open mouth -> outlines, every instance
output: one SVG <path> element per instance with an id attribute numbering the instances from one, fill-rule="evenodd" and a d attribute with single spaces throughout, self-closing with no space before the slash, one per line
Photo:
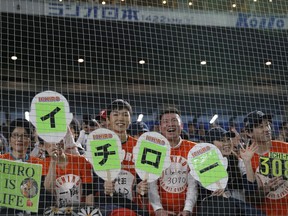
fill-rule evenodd
<path id="1" fill-rule="evenodd" d="M 222 147 L 223 151 L 227 152 L 230 151 L 231 151 L 231 145 L 226 145 Z"/>
<path id="2" fill-rule="evenodd" d="M 166 131 L 169 132 L 175 132 L 177 130 L 174 128 L 170 128 Z"/>
<path id="3" fill-rule="evenodd" d="M 122 127 L 126 125 L 123 123 L 117 123 L 116 125 L 120 127 Z"/>

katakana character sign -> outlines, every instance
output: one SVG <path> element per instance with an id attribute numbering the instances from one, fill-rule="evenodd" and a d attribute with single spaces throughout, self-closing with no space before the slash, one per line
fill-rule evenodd
<path id="1" fill-rule="evenodd" d="M 161 176 L 163 170 L 169 167 L 171 162 L 170 159 L 170 145 L 168 141 L 164 136 L 159 133 L 155 132 L 146 132 L 140 136 L 138 140 L 136 145 L 133 150 L 133 156 L 135 160 L 135 168 L 140 178 L 144 180 L 147 179 L 148 183 L 156 180 Z"/>
<path id="2" fill-rule="evenodd" d="M 228 164 L 227 159 L 223 157 L 221 151 L 214 145 L 207 143 L 199 143 L 190 150 L 188 154 L 188 164 L 190 168 L 190 173 L 196 180 L 200 182 L 202 186 L 209 190 L 214 191 L 218 189 L 223 189 L 226 187 L 228 180 L 228 175 L 227 170 Z"/>
<path id="3" fill-rule="evenodd" d="M 89 134 L 88 138 L 87 149 L 87 157 L 93 166 L 95 171 L 102 179 L 107 180 L 114 180 L 118 175 L 121 169 L 121 163 L 123 159 L 123 155 L 120 138 L 112 131 L 104 128 L 99 128 Z"/>
<path id="4" fill-rule="evenodd" d="M 39 136 L 47 142 L 60 142 L 66 134 L 67 130 L 67 127 L 70 123 L 73 117 L 72 113 L 70 113 L 70 108 L 68 103 L 65 97 L 57 92 L 51 91 L 46 91 L 36 95 L 33 99 L 31 105 L 29 116 L 31 123 L 37 128 L 37 132 Z"/>

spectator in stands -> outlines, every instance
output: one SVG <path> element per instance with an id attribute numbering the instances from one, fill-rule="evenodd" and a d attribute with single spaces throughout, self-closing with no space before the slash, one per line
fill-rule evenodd
<path id="1" fill-rule="evenodd" d="M 69 125 L 70 130 L 75 141 L 76 140 L 77 140 L 80 134 L 80 125 L 79 121 L 75 118 L 73 118 Z"/>
<path id="2" fill-rule="evenodd" d="M 57 143 L 52 143 L 44 142 L 46 152 L 48 152 L 49 156 L 45 158 L 45 167 L 47 174 L 45 179 L 44 184 L 46 190 L 53 194 L 56 199 L 56 206 L 60 207 L 78 205 L 83 202 L 88 205 L 93 205 L 93 193 L 92 189 L 93 183 L 92 166 L 85 157 L 81 156 L 68 154 L 64 152 L 64 142 Z"/>
<path id="3" fill-rule="evenodd" d="M 244 144 L 244 140 L 238 132 L 236 128 L 236 124 L 234 122 L 230 122 L 229 125 L 229 131 L 235 134 L 235 137 L 232 137 L 231 139 L 233 147 L 232 152 L 233 150 L 233 153 L 237 155 L 239 158 L 240 156 L 241 145 L 242 147 Z"/>
<path id="4" fill-rule="evenodd" d="M 149 200 L 152 206 L 156 216 L 165 215 L 183 215 L 181 216 L 189 215 L 193 212 L 193 208 L 197 199 L 197 183 L 189 173 L 189 168 L 187 164 L 187 156 L 190 149 L 196 145 L 195 143 L 185 140 L 180 137 L 183 126 L 179 111 L 175 108 L 169 108 L 160 113 L 159 117 L 161 134 L 167 138 L 171 146 L 171 158 L 177 158 L 177 160 L 172 160 L 172 164 L 167 170 L 163 171 L 162 177 L 157 181 L 149 184 Z M 177 179 L 176 183 L 170 179 Z M 173 171 L 177 166 L 177 172 Z M 174 190 L 178 192 L 170 192 Z"/>
<path id="5" fill-rule="evenodd" d="M 190 140 L 190 138 L 189 134 L 186 130 L 182 129 L 181 132 L 180 136 L 181 138 L 186 140 Z"/>
<path id="6" fill-rule="evenodd" d="M 77 142 L 75 142 L 73 135 L 69 127 L 65 136 L 63 139 L 64 147 L 64 149 L 65 153 L 75 155 L 84 155 L 85 153 L 85 151 L 81 144 Z"/>
<path id="7" fill-rule="evenodd" d="M 107 125 L 107 120 L 106 122 L 107 116 L 107 110 L 103 109 L 105 110 L 103 110 L 98 114 L 100 115 L 97 115 L 95 119 L 96 119 L 96 120 L 100 125 L 100 127 L 105 128 L 109 127 Z"/>
<path id="8" fill-rule="evenodd" d="M 197 212 L 197 215 L 222 215 L 241 215 L 246 216 L 251 215 L 265 215 L 260 211 L 253 207 L 249 204 L 245 202 L 245 198 L 244 189 L 249 190 L 257 190 L 257 185 L 251 163 L 251 159 L 257 149 L 257 145 L 254 144 L 249 147 L 243 148 L 240 150 L 241 159 L 237 157 L 237 155 L 232 154 L 233 146 L 231 138 L 235 137 L 234 133 L 230 131 L 225 131 L 222 127 L 217 127 L 209 130 L 205 137 L 205 141 L 213 144 L 221 151 L 222 155 L 228 159 L 228 166 L 227 170 L 229 178 L 225 189 L 219 189 L 213 192 L 201 186 L 199 197 L 201 202 L 200 206 Z M 248 197 L 251 193 L 247 194 Z"/>
<path id="9" fill-rule="evenodd" d="M 271 116 L 267 115 L 260 111 L 253 111 L 248 114 L 244 120 L 244 123 L 247 136 L 250 141 L 247 145 L 257 145 L 258 149 L 252 159 L 252 165 L 253 169 L 256 173 L 257 180 L 259 188 L 259 195 L 263 197 L 260 203 L 258 203 L 260 208 L 269 216 L 288 216 L 288 192 L 287 169 L 287 161 L 288 147 L 287 143 L 280 141 L 272 140 L 272 132 L 271 128 L 272 120 Z"/>
<path id="10" fill-rule="evenodd" d="M 76 155 L 84 155 L 85 151 L 81 144 L 77 142 L 75 142 L 75 139 L 79 133 L 79 122 L 75 119 L 73 119 L 69 125 L 68 129 L 67 127 L 67 132 L 64 138 L 63 139 L 65 151 L 65 153 Z M 35 139 L 36 141 L 34 149 L 31 151 L 30 155 L 38 158 L 43 159 L 47 156 L 49 156 L 49 155 L 45 150 L 44 144 L 44 140 L 39 137 L 38 136 L 36 132 L 35 135 Z"/>
<path id="11" fill-rule="evenodd" d="M 199 123 L 198 128 L 199 126 L 198 130 L 199 138 L 199 142 L 203 142 L 205 139 L 206 131 L 204 123 Z"/>
<path id="12" fill-rule="evenodd" d="M 100 127 L 99 123 L 94 119 L 89 119 L 91 120 L 83 120 L 82 126 L 82 130 L 80 132 L 79 136 L 77 140 L 77 143 L 80 143 L 81 145 L 85 150 L 86 152 L 87 148 L 86 146 L 87 144 L 87 140 L 90 133 Z"/>
<path id="13" fill-rule="evenodd" d="M 277 139 L 278 140 L 285 142 L 288 142 L 288 122 L 284 121 L 279 128 L 279 135 Z"/>
<path id="14" fill-rule="evenodd" d="M 122 169 L 118 176 L 121 181 L 105 181 L 104 186 L 104 190 L 105 194 L 109 196 L 112 192 L 116 196 L 118 201 L 116 204 L 119 206 L 126 207 L 125 203 L 122 201 L 125 198 L 131 202 L 135 201 L 135 203 L 132 203 L 131 207 L 133 211 L 130 211 L 126 208 L 124 215 L 135 215 L 134 211 L 137 211 L 137 214 L 144 214 L 140 206 L 135 205 L 138 196 L 147 194 L 148 190 L 148 184 L 146 180 L 142 181 L 138 176 L 135 169 L 134 164 L 133 157 L 133 147 L 136 146 L 137 140 L 127 134 L 127 130 L 131 122 L 132 109 L 130 104 L 126 101 L 121 99 L 117 99 L 110 104 L 107 109 L 107 122 L 110 130 L 114 131 L 118 135 L 120 139 L 122 144 L 122 148 L 125 152 L 124 160 L 122 162 Z M 115 216 L 117 214 L 114 212 Z M 117 191 L 114 189 L 117 188 Z"/>
<path id="15" fill-rule="evenodd" d="M 160 132 L 159 125 L 158 121 L 157 123 L 156 121 L 155 124 L 151 127 L 150 131 L 159 132 Z"/>
<path id="16" fill-rule="evenodd" d="M 9 151 L 8 143 L 6 138 L 1 134 L 0 135 L 0 155 L 3 154 L 4 154 Z"/>
<path id="17" fill-rule="evenodd" d="M 137 139 L 144 133 L 149 131 L 149 129 L 147 125 L 144 122 L 140 121 L 142 122 L 135 121 L 137 122 L 132 122 L 129 127 L 127 131 L 128 134 L 133 137 Z"/>
<path id="18" fill-rule="evenodd" d="M 27 151 L 30 145 L 33 138 L 34 128 L 26 119 L 16 119 L 10 123 L 8 132 L 9 136 L 10 152 L 0 155 L 0 159 L 12 160 L 17 161 L 29 163 L 42 164 L 44 163 L 41 160 L 35 157 L 29 155 Z M 44 180 L 44 176 L 42 176 L 42 183 L 40 189 L 40 195 L 39 208 L 38 213 L 42 214 L 46 205 L 49 206 L 51 198 L 49 194 L 45 192 L 44 186 L 43 184 Z M 1 206 L 0 211 L 0 215 L 9 215 L 7 214 L 16 215 L 22 215 L 29 214 L 29 212 L 22 211 L 14 209 L 8 209 Z M 43 175 L 45 172 L 43 170 Z"/>
<path id="19" fill-rule="evenodd" d="M 9 136 L 10 152 L 7 153 L 3 155 L 1 155 L 1 158 L 12 160 L 17 160 L 25 162 L 32 162 L 37 163 L 40 161 L 26 153 L 31 144 L 31 140 L 33 137 L 34 127 L 25 119 L 16 119 L 10 123 L 9 134 Z"/>
<path id="20" fill-rule="evenodd" d="M 35 137 L 36 142 L 34 148 L 30 153 L 30 156 L 36 157 L 40 159 L 44 159 L 46 156 L 46 154 L 44 146 L 44 142 L 37 134 L 36 132 Z"/>
<path id="21" fill-rule="evenodd" d="M 188 131 L 190 140 L 194 142 L 199 142 L 200 138 L 198 133 L 197 124 L 197 123 L 192 122 L 188 122 Z"/>

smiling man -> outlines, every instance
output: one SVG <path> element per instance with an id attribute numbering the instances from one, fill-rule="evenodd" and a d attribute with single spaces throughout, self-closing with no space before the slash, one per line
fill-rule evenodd
<path id="1" fill-rule="evenodd" d="M 184 140 L 180 137 L 183 126 L 179 111 L 176 108 L 172 107 L 161 112 L 159 119 L 160 124 L 159 126 L 161 134 L 166 137 L 170 144 L 171 148 L 171 166 L 165 170 L 159 180 L 150 184 L 149 191 L 149 198 L 156 216 L 175 215 L 183 216 L 190 215 L 192 212 L 197 199 L 197 184 L 194 178 L 189 173 L 189 168 L 187 162 L 187 157 L 189 150 L 197 144 L 186 140 Z"/>
<path id="2" fill-rule="evenodd" d="M 280 216 L 287 216 L 288 214 L 288 165 L 288 145 L 284 142 L 272 140 L 272 131 L 271 126 L 272 120 L 271 116 L 267 115 L 260 111 L 253 111 L 247 115 L 244 121 L 246 133 L 250 140 L 250 144 L 255 144 L 258 146 L 258 150 L 252 159 L 252 164 L 253 168 L 256 173 L 256 177 L 260 191 L 263 193 L 264 198 L 258 206 L 269 216 L 275 215 Z"/>
<path id="3" fill-rule="evenodd" d="M 104 186 L 105 194 L 108 195 L 114 193 L 114 196 L 120 196 L 119 201 L 116 205 L 128 208 L 127 206 L 119 202 L 125 198 L 132 201 L 132 204 L 129 208 L 133 210 L 133 211 L 127 209 L 121 214 L 128 215 L 136 215 L 135 210 L 138 215 L 145 215 L 141 209 L 133 201 L 137 200 L 138 195 L 141 195 L 144 191 L 144 195 L 148 193 L 148 185 L 147 180 L 143 181 L 137 176 L 133 159 L 133 148 L 138 143 L 136 139 L 128 135 L 127 130 L 131 123 L 132 108 L 130 104 L 126 101 L 121 99 L 117 99 L 110 104 L 107 109 L 107 120 L 108 128 L 116 133 L 120 139 L 122 144 L 122 151 L 126 152 L 122 163 L 122 168 L 116 180 L 112 182 L 105 181 Z M 111 214 L 118 215 L 117 210 Z"/>

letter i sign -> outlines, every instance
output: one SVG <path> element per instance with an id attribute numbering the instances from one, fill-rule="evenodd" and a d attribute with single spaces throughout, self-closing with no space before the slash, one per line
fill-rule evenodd
<path id="1" fill-rule="evenodd" d="M 70 108 L 68 103 L 65 97 L 57 92 L 51 91 L 45 91 L 38 94 L 33 98 L 31 105 L 29 116 L 31 123 L 36 127 L 38 135 L 47 142 L 60 142 L 66 134 L 67 130 L 67 127 L 70 123 L 73 117 L 72 113 L 70 113 Z"/>

